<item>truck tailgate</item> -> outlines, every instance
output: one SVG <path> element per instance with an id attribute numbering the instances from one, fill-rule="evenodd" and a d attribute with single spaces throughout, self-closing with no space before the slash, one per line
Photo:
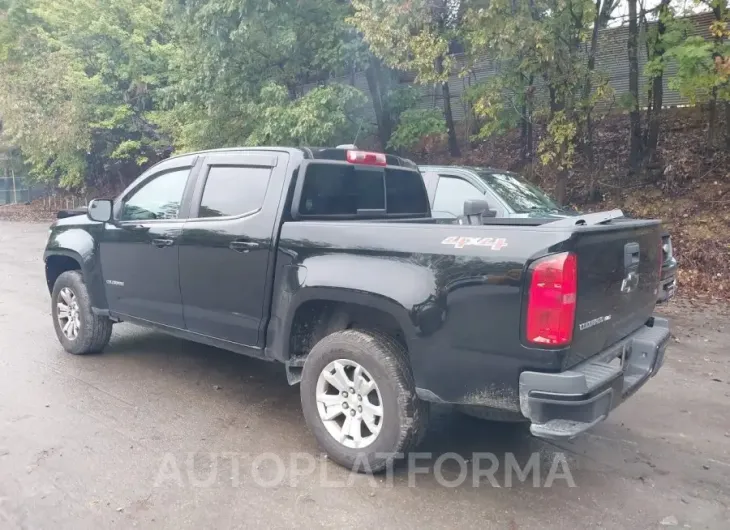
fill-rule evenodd
<path id="1" fill-rule="evenodd" d="M 657 292 L 661 271 L 661 225 L 656 221 L 622 221 L 606 225 L 592 226 L 577 230 L 568 241 L 568 249 L 577 255 L 578 269 L 575 325 L 572 343 L 564 359 L 563 367 L 568 368 L 601 351 L 627 336 L 643 325 L 651 316 L 657 300 Z"/>

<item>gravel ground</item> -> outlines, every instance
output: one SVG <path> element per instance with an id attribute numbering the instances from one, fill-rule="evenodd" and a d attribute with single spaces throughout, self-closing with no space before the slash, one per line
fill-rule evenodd
<path id="1" fill-rule="evenodd" d="M 416 475 L 404 464 L 393 475 L 377 478 L 350 475 L 324 458 L 302 421 L 297 387 L 288 387 L 283 368 L 123 324 L 117 326 L 106 354 L 76 358 L 64 353 L 54 337 L 41 257 L 48 225 L 0 221 L 0 529 L 165 528 L 346 528 L 350 527 L 415 528 L 583 529 L 590 528 L 730 528 L 730 330 L 727 310 L 717 306 L 696 307 L 675 303 L 664 311 L 672 320 L 675 335 L 663 371 L 591 433 L 571 442 L 547 443 L 531 438 L 521 426 L 493 424 L 461 416 L 447 409 L 435 409 L 430 430 L 419 451 L 433 454 L 417 462 L 425 471 Z M 512 461 L 524 469 L 534 453 L 534 468 L 525 481 L 507 472 Z M 493 482 L 479 474 L 490 465 L 474 453 L 491 453 L 498 467 Z"/>

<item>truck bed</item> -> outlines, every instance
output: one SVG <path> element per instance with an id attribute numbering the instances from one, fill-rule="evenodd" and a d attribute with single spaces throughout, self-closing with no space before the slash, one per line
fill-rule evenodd
<path id="1" fill-rule="evenodd" d="M 641 327 L 651 316 L 656 297 L 659 270 L 660 226 L 657 221 L 630 221 L 586 226 L 533 220 L 506 220 L 479 226 L 434 223 L 430 220 L 388 222 L 358 221 L 304 221 L 284 223 L 280 235 L 277 270 L 290 293 L 304 291 L 348 288 L 353 293 L 377 293 L 384 306 L 397 307 L 412 357 L 414 374 L 419 385 L 430 390 L 442 401 L 467 404 L 476 395 L 505 393 L 503 402 L 517 408 L 516 380 L 521 370 L 561 371 L 595 354 Z M 555 349 L 525 343 L 524 314 L 530 263 L 544 256 L 563 251 L 575 252 L 578 259 L 578 291 L 573 344 Z M 625 245 L 638 242 L 638 282 L 633 292 L 621 294 L 624 277 Z M 459 365 L 459 377 L 443 377 Z"/>

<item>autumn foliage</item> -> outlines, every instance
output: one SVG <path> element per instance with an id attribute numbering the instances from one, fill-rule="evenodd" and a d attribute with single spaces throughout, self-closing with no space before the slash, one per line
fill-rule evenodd
<path id="1" fill-rule="evenodd" d="M 730 151 L 707 149 L 707 111 L 697 108 L 670 109 L 663 115 L 662 126 L 666 133 L 658 147 L 659 164 L 639 178 L 629 175 L 624 164 L 628 151 L 626 139 L 630 119 L 626 113 L 611 114 L 597 124 L 597 138 L 594 171 L 589 170 L 584 151 L 578 150 L 574 166 L 568 177 L 568 202 L 579 210 L 592 211 L 620 208 L 629 216 L 661 219 L 672 236 L 675 253 L 679 262 L 679 283 L 682 296 L 730 299 Z M 556 179 L 555 170 L 538 162 L 525 165 L 520 156 L 520 131 L 515 129 L 503 136 L 482 142 L 458 158 L 450 157 L 443 143 L 430 139 L 410 154 L 421 163 L 430 163 L 486 166 L 511 169 L 520 172 L 549 191 L 554 190 Z M 545 126 L 537 127 L 537 136 L 545 135 Z"/>

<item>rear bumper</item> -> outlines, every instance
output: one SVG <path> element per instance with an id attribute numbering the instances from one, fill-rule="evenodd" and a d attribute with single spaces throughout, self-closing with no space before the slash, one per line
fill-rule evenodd
<path id="1" fill-rule="evenodd" d="M 565 372 L 557 373 L 548 373 L 525 371 L 520 376 L 519 391 L 520 411 L 530 421 L 532 434 L 540 438 L 558 439 L 571 438 L 591 428 L 605 419 L 611 411 L 634 393 L 661 368 L 670 334 L 668 320 L 654 317 L 650 323 L 610 348 Z"/>

